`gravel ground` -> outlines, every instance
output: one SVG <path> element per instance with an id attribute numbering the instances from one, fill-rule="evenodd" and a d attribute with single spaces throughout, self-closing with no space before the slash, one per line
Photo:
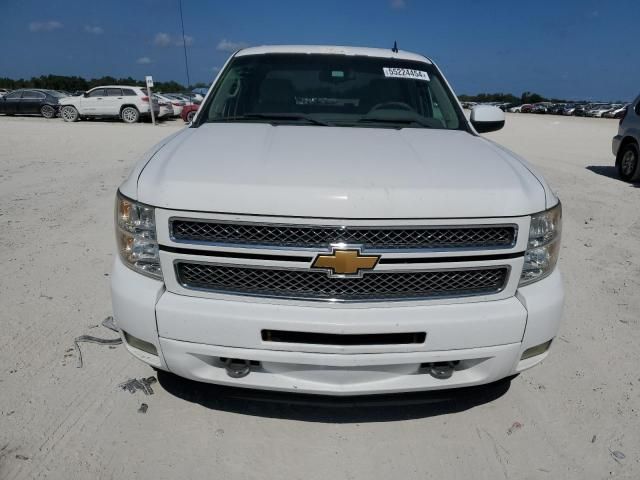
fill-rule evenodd
<path id="1" fill-rule="evenodd" d="M 616 179 L 610 145 L 618 121 L 529 115 L 509 115 L 505 129 L 489 136 L 528 158 L 539 167 L 563 201 L 565 215 L 561 261 L 567 296 L 564 321 L 551 355 L 542 365 L 507 383 L 457 393 L 452 396 L 416 395 L 322 404 L 306 403 L 296 396 L 274 396 L 201 385 L 160 375 L 152 396 L 120 390 L 118 384 L 128 379 L 152 376 L 155 372 L 128 355 L 123 348 L 83 344 L 85 367 L 78 370 L 72 339 L 83 334 L 112 338 L 115 334 L 98 325 L 110 313 L 109 274 L 113 257 L 112 211 L 115 189 L 138 156 L 155 142 L 183 125 L 180 120 L 157 127 L 106 122 L 67 123 L 36 118 L 0 118 L 0 258 L 4 273 L 0 279 L 0 479 L 196 478 L 291 479 L 395 478 L 498 479 L 565 479 L 640 478 L 640 323 L 640 189 Z M 137 413 L 142 402 L 149 405 L 146 414 Z"/>

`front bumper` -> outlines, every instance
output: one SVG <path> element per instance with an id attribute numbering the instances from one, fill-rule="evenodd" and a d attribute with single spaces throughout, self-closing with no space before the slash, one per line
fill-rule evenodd
<path id="1" fill-rule="evenodd" d="M 156 346 L 157 355 L 146 353 L 125 343 L 127 349 L 135 356 L 153 366 L 193 380 L 243 387 L 333 395 L 354 395 L 442 389 L 490 383 L 533 366 L 546 357 L 547 353 L 520 361 L 523 351 L 555 337 L 560 323 L 563 300 L 561 277 L 558 271 L 542 281 L 519 289 L 515 297 L 500 300 L 448 305 L 379 306 L 368 308 L 322 308 L 310 306 L 256 303 L 244 299 L 224 300 L 192 297 L 166 292 L 163 283 L 142 276 L 128 269 L 117 258 L 112 277 L 112 295 L 115 321 L 120 330 Z M 259 332 L 266 329 L 349 334 L 427 331 L 427 340 L 421 345 L 343 346 L 272 343 L 263 341 Z M 219 358 L 234 358 L 259 362 L 245 378 L 230 378 Z M 430 375 L 424 364 L 449 361 L 458 362 L 452 375 L 445 380 Z"/>

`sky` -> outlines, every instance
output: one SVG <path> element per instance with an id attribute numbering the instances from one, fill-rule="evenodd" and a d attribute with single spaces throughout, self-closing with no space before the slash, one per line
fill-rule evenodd
<path id="1" fill-rule="evenodd" d="M 629 100 L 640 94 L 640 0 L 464 0 L 182 0 L 189 70 L 191 82 L 211 82 L 230 54 L 243 46 L 273 44 L 333 44 L 390 48 L 396 40 L 400 49 L 424 54 L 437 63 L 458 94 L 473 94 L 481 92 L 508 92 L 519 95 L 524 91 L 533 91 L 549 97 L 594 100 Z M 104 76 L 144 78 L 148 74 L 159 80 L 187 83 L 180 19 L 179 0 L 0 0 L 0 77 L 21 78 L 50 74 L 76 75 L 88 78 Z"/>

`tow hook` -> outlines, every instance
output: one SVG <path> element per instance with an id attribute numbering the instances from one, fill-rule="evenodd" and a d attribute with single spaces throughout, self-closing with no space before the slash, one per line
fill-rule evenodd
<path id="1" fill-rule="evenodd" d="M 224 361 L 225 369 L 228 376 L 232 378 L 242 378 L 246 376 L 250 373 L 250 361 L 240 359 L 226 358 Z"/>

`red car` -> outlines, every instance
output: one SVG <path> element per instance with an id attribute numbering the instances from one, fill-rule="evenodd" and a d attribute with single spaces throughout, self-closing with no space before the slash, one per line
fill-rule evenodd
<path id="1" fill-rule="evenodd" d="M 200 105 L 198 104 L 193 104 L 189 105 L 186 105 L 183 109 L 181 113 L 181 117 L 185 122 L 190 123 L 193 119 Z"/>

